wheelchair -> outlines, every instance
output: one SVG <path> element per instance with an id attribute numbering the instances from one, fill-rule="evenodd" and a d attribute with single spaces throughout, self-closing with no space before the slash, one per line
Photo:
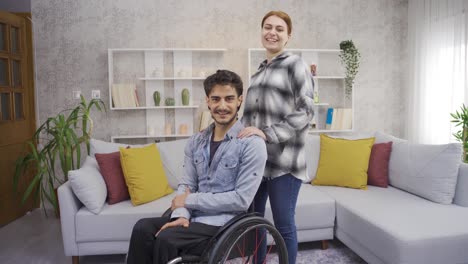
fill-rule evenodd
<path id="1" fill-rule="evenodd" d="M 190 264 L 207 264 L 230 263 L 234 264 L 241 263 L 245 264 L 249 263 L 253 263 L 261 243 L 265 240 L 267 241 L 267 255 L 263 263 L 271 263 L 288 264 L 288 259 L 286 245 L 279 231 L 267 220 L 255 213 L 251 207 L 248 212 L 236 216 L 219 229 L 217 233 L 212 237 L 203 253 L 199 256 L 189 255 L 182 255 L 168 262 L 168 264 L 175 264 L 179 263 Z M 162 216 L 169 216 L 171 212 L 170 207 Z"/>

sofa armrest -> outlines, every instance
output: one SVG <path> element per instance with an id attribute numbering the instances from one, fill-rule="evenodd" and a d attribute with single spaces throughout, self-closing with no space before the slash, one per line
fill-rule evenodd
<path id="1" fill-rule="evenodd" d="M 60 217 L 63 242 L 65 255 L 68 256 L 78 256 L 78 248 L 76 242 L 76 229 L 75 218 L 77 211 L 83 206 L 82 204 L 75 195 L 72 190 L 69 182 L 68 181 L 62 185 L 58 189 L 58 196 L 60 212 Z"/>
<path id="2" fill-rule="evenodd" d="M 459 168 L 455 195 L 453 203 L 459 205 L 459 206 L 468 207 L 468 164 L 462 162 Z"/>

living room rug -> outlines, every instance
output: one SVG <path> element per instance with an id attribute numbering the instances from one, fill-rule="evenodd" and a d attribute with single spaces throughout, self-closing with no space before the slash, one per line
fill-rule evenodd
<path id="1" fill-rule="evenodd" d="M 329 241 L 329 248 L 326 250 L 322 250 L 320 247 L 320 242 L 312 242 L 299 244 L 299 250 L 298 255 L 296 260 L 296 264 L 366 264 L 366 262 L 338 240 Z M 277 259 L 270 259 L 267 263 L 275 264 L 279 264 Z"/>

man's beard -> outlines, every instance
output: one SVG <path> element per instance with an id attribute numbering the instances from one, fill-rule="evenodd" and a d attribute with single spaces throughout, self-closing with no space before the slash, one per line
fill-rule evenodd
<path id="1" fill-rule="evenodd" d="M 218 121 L 215 117 L 213 113 L 211 113 L 211 115 L 215 123 L 221 125 L 228 125 L 232 123 L 233 121 L 237 119 L 237 112 L 236 114 L 232 116 L 232 118 L 227 121 Z"/>

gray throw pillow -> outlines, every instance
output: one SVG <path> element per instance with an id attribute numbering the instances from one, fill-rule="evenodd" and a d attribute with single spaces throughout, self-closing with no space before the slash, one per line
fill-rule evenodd
<path id="1" fill-rule="evenodd" d="M 184 167 L 183 169 L 185 153 L 184 152 L 185 146 L 189 139 L 179 139 L 181 140 L 170 141 L 157 143 L 158 148 L 169 185 L 174 189 L 177 190 L 179 184 L 184 174 Z"/>
<path id="2" fill-rule="evenodd" d="M 377 132 L 375 137 L 394 142 L 392 147 L 392 151 L 389 164 L 389 181 L 390 185 L 435 202 L 443 204 L 451 204 L 454 198 L 457 181 L 459 167 L 461 163 L 461 156 L 462 150 L 460 144 L 455 143 L 439 145 L 417 144 L 413 144 L 397 138 L 386 137 L 380 133 L 378 137 Z"/>

